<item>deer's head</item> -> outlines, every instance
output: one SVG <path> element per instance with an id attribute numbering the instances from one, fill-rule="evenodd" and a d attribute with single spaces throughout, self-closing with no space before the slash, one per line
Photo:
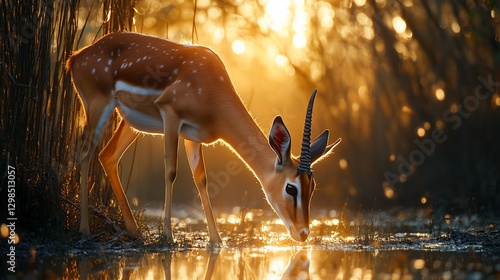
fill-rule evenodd
<path id="1" fill-rule="evenodd" d="M 291 138 L 289 133 L 280 116 L 275 117 L 269 136 L 269 141 L 270 145 L 277 155 L 274 173 L 267 181 L 264 186 L 264 190 L 271 205 L 283 222 L 292 238 L 297 241 L 305 241 L 309 234 L 309 211 L 311 198 L 315 188 L 315 183 L 312 171 L 312 166 L 333 152 L 333 148 L 342 140 L 339 139 L 327 147 L 329 132 L 327 129 L 317 138 L 311 143 L 310 139 L 312 120 L 312 110 L 316 93 L 316 89 L 312 94 L 307 109 L 300 157 L 293 157 L 291 154 Z"/>

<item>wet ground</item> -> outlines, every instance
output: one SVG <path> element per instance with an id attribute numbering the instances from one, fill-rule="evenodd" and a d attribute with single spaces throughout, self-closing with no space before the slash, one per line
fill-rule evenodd
<path id="1" fill-rule="evenodd" d="M 279 220 L 255 211 L 225 215 L 217 221 L 225 245 L 220 248 L 211 248 L 207 242 L 208 238 L 203 221 L 190 218 L 175 219 L 176 246 L 166 246 L 162 244 L 158 225 L 148 221 L 149 226 L 143 228 L 143 238 L 136 240 L 124 233 L 119 234 L 99 233 L 89 238 L 77 237 L 67 244 L 37 244 L 28 240 L 18 245 L 19 253 L 15 274 L 8 272 L 4 261 L 0 266 L 2 270 L 2 279 L 500 279 L 500 234 L 497 223 L 471 216 L 445 216 L 441 219 L 429 218 L 418 212 L 403 217 L 392 213 L 374 213 L 345 217 L 325 217 L 311 221 L 311 234 L 307 243 L 300 244 L 290 240 Z"/>

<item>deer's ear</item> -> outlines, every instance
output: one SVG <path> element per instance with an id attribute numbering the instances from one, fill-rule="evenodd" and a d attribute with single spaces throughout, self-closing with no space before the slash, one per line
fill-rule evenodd
<path id="1" fill-rule="evenodd" d="M 274 120 L 269 136 L 269 143 L 270 145 L 277 155 L 277 163 L 281 165 L 285 164 L 291 160 L 291 140 L 290 135 L 280 116 L 277 116 Z"/>
<path id="2" fill-rule="evenodd" d="M 329 131 L 325 130 L 319 137 L 315 139 L 311 145 L 311 160 L 312 164 L 310 165 L 313 165 L 318 162 L 322 159 L 328 156 L 333 153 L 333 148 L 339 144 L 341 140 L 340 138 L 332 144 L 328 146 L 327 146 L 329 135 Z"/>

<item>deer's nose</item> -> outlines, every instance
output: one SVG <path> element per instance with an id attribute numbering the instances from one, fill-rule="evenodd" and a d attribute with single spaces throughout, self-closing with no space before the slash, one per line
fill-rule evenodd
<path id="1" fill-rule="evenodd" d="M 300 235 L 300 238 L 301 242 L 307 241 L 305 240 L 307 239 L 310 232 L 309 233 L 309 229 L 305 228 L 303 228 L 299 231 Z"/>

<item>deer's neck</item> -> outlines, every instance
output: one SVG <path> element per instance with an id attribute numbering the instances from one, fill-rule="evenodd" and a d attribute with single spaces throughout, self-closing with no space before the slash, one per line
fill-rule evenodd
<path id="1" fill-rule="evenodd" d="M 239 156 L 251 170 L 262 185 L 264 186 L 267 178 L 274 173 L 274 168 L 276 157 L 276 155 L 268 143 L 268 139 L 244 107 L 242 103 L 241 108 L 235 111 L 231 118 L 227 121 L 222 138 L 225 142 L 231 146 Z"/>

